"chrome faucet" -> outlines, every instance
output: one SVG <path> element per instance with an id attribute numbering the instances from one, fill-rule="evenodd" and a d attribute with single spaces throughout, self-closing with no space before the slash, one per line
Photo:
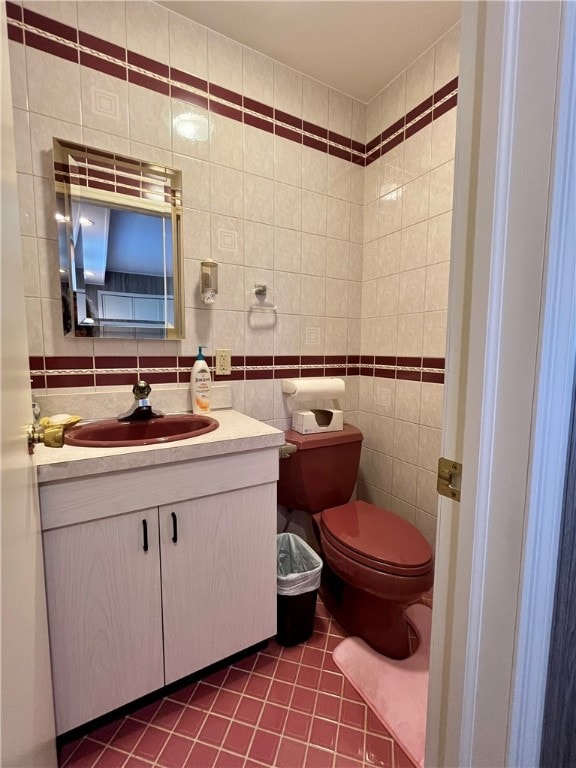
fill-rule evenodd
<path id="1" fill-rule="evenodd" d="M 161 412 L 153 410 L 148 397 L 151 391 L 151 386 L 146 382 L 141 380 L 136 382 L 132 389 L 134 397 L 134 402 L 128 411 L 118 416 L 118 421 L 138 421 L 147 420 L 164 416 Z"/>

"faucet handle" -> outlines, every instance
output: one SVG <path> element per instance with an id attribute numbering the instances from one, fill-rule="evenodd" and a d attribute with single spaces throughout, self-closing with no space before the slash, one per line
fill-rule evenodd
<path id="1" fill-rule="evenodd" d="M 146 381 L 140 380 L 134 385 L 132 391 L 136 400 L 143 400 L 147 399 L 151 391 L 151 387 Z"/>

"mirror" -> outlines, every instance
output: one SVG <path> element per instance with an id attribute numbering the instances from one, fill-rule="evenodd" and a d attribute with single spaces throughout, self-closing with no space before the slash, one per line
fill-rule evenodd
<path id="1" fill-rule="evenodd" d="M 181 249 L 181 171 L 63 141 L 53 139 L 63 326 L 65 335 L 79 337 L 154 339 L 176 339 L 184 337 L 183 265 Z"/>

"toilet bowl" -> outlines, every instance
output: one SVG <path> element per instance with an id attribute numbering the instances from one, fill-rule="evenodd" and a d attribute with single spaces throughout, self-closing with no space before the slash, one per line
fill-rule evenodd
<path id="1" fill-rule="evenodd" d="M 433 557 L 429 544 L 417 528 L 392 512 L 362 501 L 349 502 L 357 477 L 362 439 L 361 430 L 346 424 L 342 432 L 303 435 L 290 431 L 286 432 L 286 441 L 297 446 L 297 452 L 281 460 L 277 502 L 289 508 L 303 510 L 312 514 L 324 563 L 322 575 L 321 595 L 332 615 L 348 633 L 359 636 L 379 652 L 396 660 L 410 655 L 407 623 L 404 614 L 405 605 L 416 600 L 431 588 L 433 581 Z"/>

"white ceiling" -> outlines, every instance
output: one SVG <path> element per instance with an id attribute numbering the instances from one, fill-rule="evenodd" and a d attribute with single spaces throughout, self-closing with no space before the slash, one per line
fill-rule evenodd
<path id="1" fill-rule="evenodd" d="M 367 102 L 446 31 L 457 22 L 460 16 L 460 0 L 164 0 L 160 4 L 359 100 Z"/>

